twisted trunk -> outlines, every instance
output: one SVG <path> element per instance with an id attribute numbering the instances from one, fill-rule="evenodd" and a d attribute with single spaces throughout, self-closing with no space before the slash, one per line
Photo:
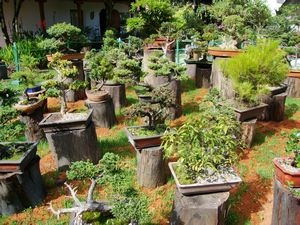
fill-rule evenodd
<path id="1" fill-rule="evenodd" d="M 1 30 L 4 36 L 4 38 L 6 45 L 12 44 L 11 43 L 11 42 L 7 29 L 5 18 L 3 6 L 4 0 L 0 0 L 0 22 Z"/>

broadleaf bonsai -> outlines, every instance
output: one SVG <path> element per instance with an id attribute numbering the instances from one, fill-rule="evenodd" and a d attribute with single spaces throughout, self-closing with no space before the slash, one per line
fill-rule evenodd
<path id="1" fill-rule="evenodd" d="M 286 152 L 290 153 L 294 153 L 294 159 L 292 163 L 292 167 L 293 166 L 297 168 L 300 168 L 300 131 L 299 129 L 295 129 L 289 134 L 288 139 L 286 146 Z"/>

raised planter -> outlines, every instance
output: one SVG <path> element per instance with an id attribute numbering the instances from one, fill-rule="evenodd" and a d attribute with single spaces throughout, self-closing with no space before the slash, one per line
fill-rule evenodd
<path id="1" fill-rule="evenodd" d="M 26 166 L 31 162 L 36 155 L 38 142 L 19 142 L 13 143 L 5 142 L 1 142 L 0 145 L 0 152 L 1 156 L 0 165 L 0 172 L 10 172 L 23 171 Z M 23 155 L 18 159 L 11 160 L 11 159 L 5 160 L 7 159 L 2 159 L 5 155 L 10 154 L 5 152 L 10 151 L 10 146 L 12 147 L 16 147 L 25 146 L 26 147 L 21 153 L 23 152 Z"/>
<path id="2" fill-rule="evenodd" d="M 291 70 L 288 75 L 287 81 L 288 87 L 288 88 L 287 92 L 289 97 L 299 98 L 300 96 L 300 71 L 295 71 Z"/>
<path id="3" fill-rule="evenodd" d="M 82 60 L 84 58 L 85 54 L 83 53 L 74 53 L 70 54 L 64 54 L 62 57 L 63 60 Z M 48 61 L 51 62 L 53 60 L 52 55 L 48 55 L 46 56 Z"/>
<path id="4" fill-rule="evenodd" d="M 136 148 L 137 149 L 142 149 L 147 148 L 160 146 L 161 144 L 161 137 L 164 135 L 162 134 L 151 136 L 135 136 L 127 129 L 130 128 L 146 128 L 146 126 L 131 126 L 127 128 L 125 128 L 125 133 L 127 134 L 129 142 L 133 145 L 132 146 Z"/>
<path id="5" fill-rule="evenodd" d="M 273 97 L 275 95 L 281 94 L 285 92 L 286 92 L 286 91 L 288 87 L 288 85 L 286 84 L 281 84 L 280 86 L 272 87 L 270 87 L 271 96 Z"/>
<path id="6" fill-rule="evenodd" d="M 103 90 L 107 91 L 111 98 L 112 98 L 115 110 L 117 111 L 121 109 L 122 107 L 126 106 L 127 102 L 126 97 L 126 89 L 125 84 L 118 84 L 114 83 L 106 82 L 104 86 L 103 85 Z"/>
<path id="7" fill-rule="evenodd" d="M 284 185 L 288 185 L 288 182 L 292 182 L 291 183 L 290 185 L 293 187 L 300 187 L 300 170 L 299 168 L 296 172 L 297 168 L 295 171 L 290 171 L 285 168 L 279 161 L 282 160 L 287 160 L 290 158 L 275 158 L 273 161 L 275 168 L 275 175 L 276 179 L 282 183 Z M 290 159 L 291 161 L 291 158 Z"/>
<path id="8" fill-rule="evenodd" d="M 176 175 L 174 167 L 177 163 L 178 162 L 171 162 L 168 164 L 175 181 L 176 185 L 178 189 L 182 194 L 187 196 L 192 195 L 204 194 L 211 193 L 222 192 L 226 192 L 230 190 L 235 186 L 242 182 L 242 180 L 236 174 L 237 178 L 238 179 L 232 181 L 216 183 L 206 184 L 194 183 L 196 184 L 189 184 L 185 185 L 181 184 L 180 183 Z"/>
<path id="9" fill-rule="evenodd" d="M 225 49 L 227 50 L 223 49 L 215 49 L 209 48 L 208 50 L 208 54 L 209 54 L 215 57 L 233 57 L 238 55 L 243 51 L 241 50 L 233 50 Z"/>
<path id="10" fill-rule="evenodd" d="M 264 111 L 268 105 L 263 103 L 262 103 L 258 106 L 254 107 L 245 109 L 241 109 L 233 108 L 236 114 L 237 120 L 242 122 L 248 120 L 258 118 Z"/>
<path id="11" fill-rule="evenodd" d="M 107 91 L 98 91 L 86 90 L 85 92 L 88 99 L 89 100 L 95 102 L 100 102 L 106 100 L 108 97 L 109 96 Z"/>

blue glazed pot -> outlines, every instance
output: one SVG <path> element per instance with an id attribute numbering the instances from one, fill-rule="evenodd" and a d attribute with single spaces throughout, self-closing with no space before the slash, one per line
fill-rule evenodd
<path id="1" fill-rule="evenodd" d="M 26 93 L 32 93 L 37 92 L 42 90 L 41 85 L 38 85 L 32 88 L 28 88 L 26 89 Z"/>

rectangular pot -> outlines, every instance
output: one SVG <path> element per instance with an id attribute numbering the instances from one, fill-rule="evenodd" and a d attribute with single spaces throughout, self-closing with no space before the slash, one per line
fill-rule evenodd
<path id="1" fill-rule="evenodd" d="M 15 172 L 20 171 L 20 172 L 24 171 L 24 169 L 33 159 L 36 155 L 37 150 L 37 146 L 38 142 L 16 142 L 16 144 L 31 144 L 30 148 L 25 152 L 24 153 L 21 159 L 17 160 L 0 160 L 0 172 Z M 1 142 L 0 144 L 9 144 L 9 142 Z"/>
<path id="2" fill-rule="evenodd" d="M 133 145 L 132 146 L 136 148 L 136 149 L 140 149 L 153 147 L 160 146 L 161 144 L 161 138 L 163 135 L 163 134 L 152 136 L 135 136 L 130 133 L 128 129 L 129 128 L 138 128 L 147 127 L 145 126 L 130 126 L 132 127 L 125 128 L 125 133 L 127 134 L 129 142 Z"/>
<path id="3" fill-rule="evenodd" d="M 300 188 L 300 172 L 294 172 L 286 170 L 278 161 L 279 158 L 275 158 L 273 161 L 275 168 L 275 176 L 278 181 L 284 185 L 288 185 L 288 182 L 292 182 L 291 186 L 294 187 Z M 286 158 L 281 158 L 284 159 L 288 159 Z"/>
<path id="4" fill-rule="evenodd" d="M 264 103 L 259 104 L 261 105 L 255 107 L 244 109 L 240 109 L 234 108 L 234 110 L 236 114 L 237 120 L 241 122 L 248 120 L 257 118 L 258 117 L 262 114 L 268 105 Z"/>
<path id="5" fill-rule="evenodd" d="M 62 115 L 59 113 L 51 113 L 44 118 L 39 124 L 40 127 L 43 128 L 44 132 L 46 133 L 62 131 L 75 130 L 83 129 L 87 127 L 90 123 L 92 120 L 92 114 L 93 110 L 89 110 L 89 111 L 87 114 L 85 119 L 81 119 L 69 121 L 62 121 L 58 122 L 54 121 Z"/>
<path id="6" fill-rule="evenodd" d="M 175 182 L 178 189 L 182 194 L 187 196 L 192 195 L 206 194 L 211 193 L 222 192 L 226 192 L 230 190 L 235 186 L 242 182 L 240 178 L 231 182 L 223 183 L 202 184 L 197 183 L 184 185 L 180 184 L 175 172 L 175 170 L 173 167 L 178 163 L 176 162 L 171 162 L 168 164 L 173 177 L 174 177 Z"/>
<path id="7" fill-rule="evenodd" d="M 284 93 L 286 91 L 288 87 L 288 85 L 286 84 L 281 84 L 280 86 L 272 87 L 270 87 L 271 96 L 272 96 Z"/>

